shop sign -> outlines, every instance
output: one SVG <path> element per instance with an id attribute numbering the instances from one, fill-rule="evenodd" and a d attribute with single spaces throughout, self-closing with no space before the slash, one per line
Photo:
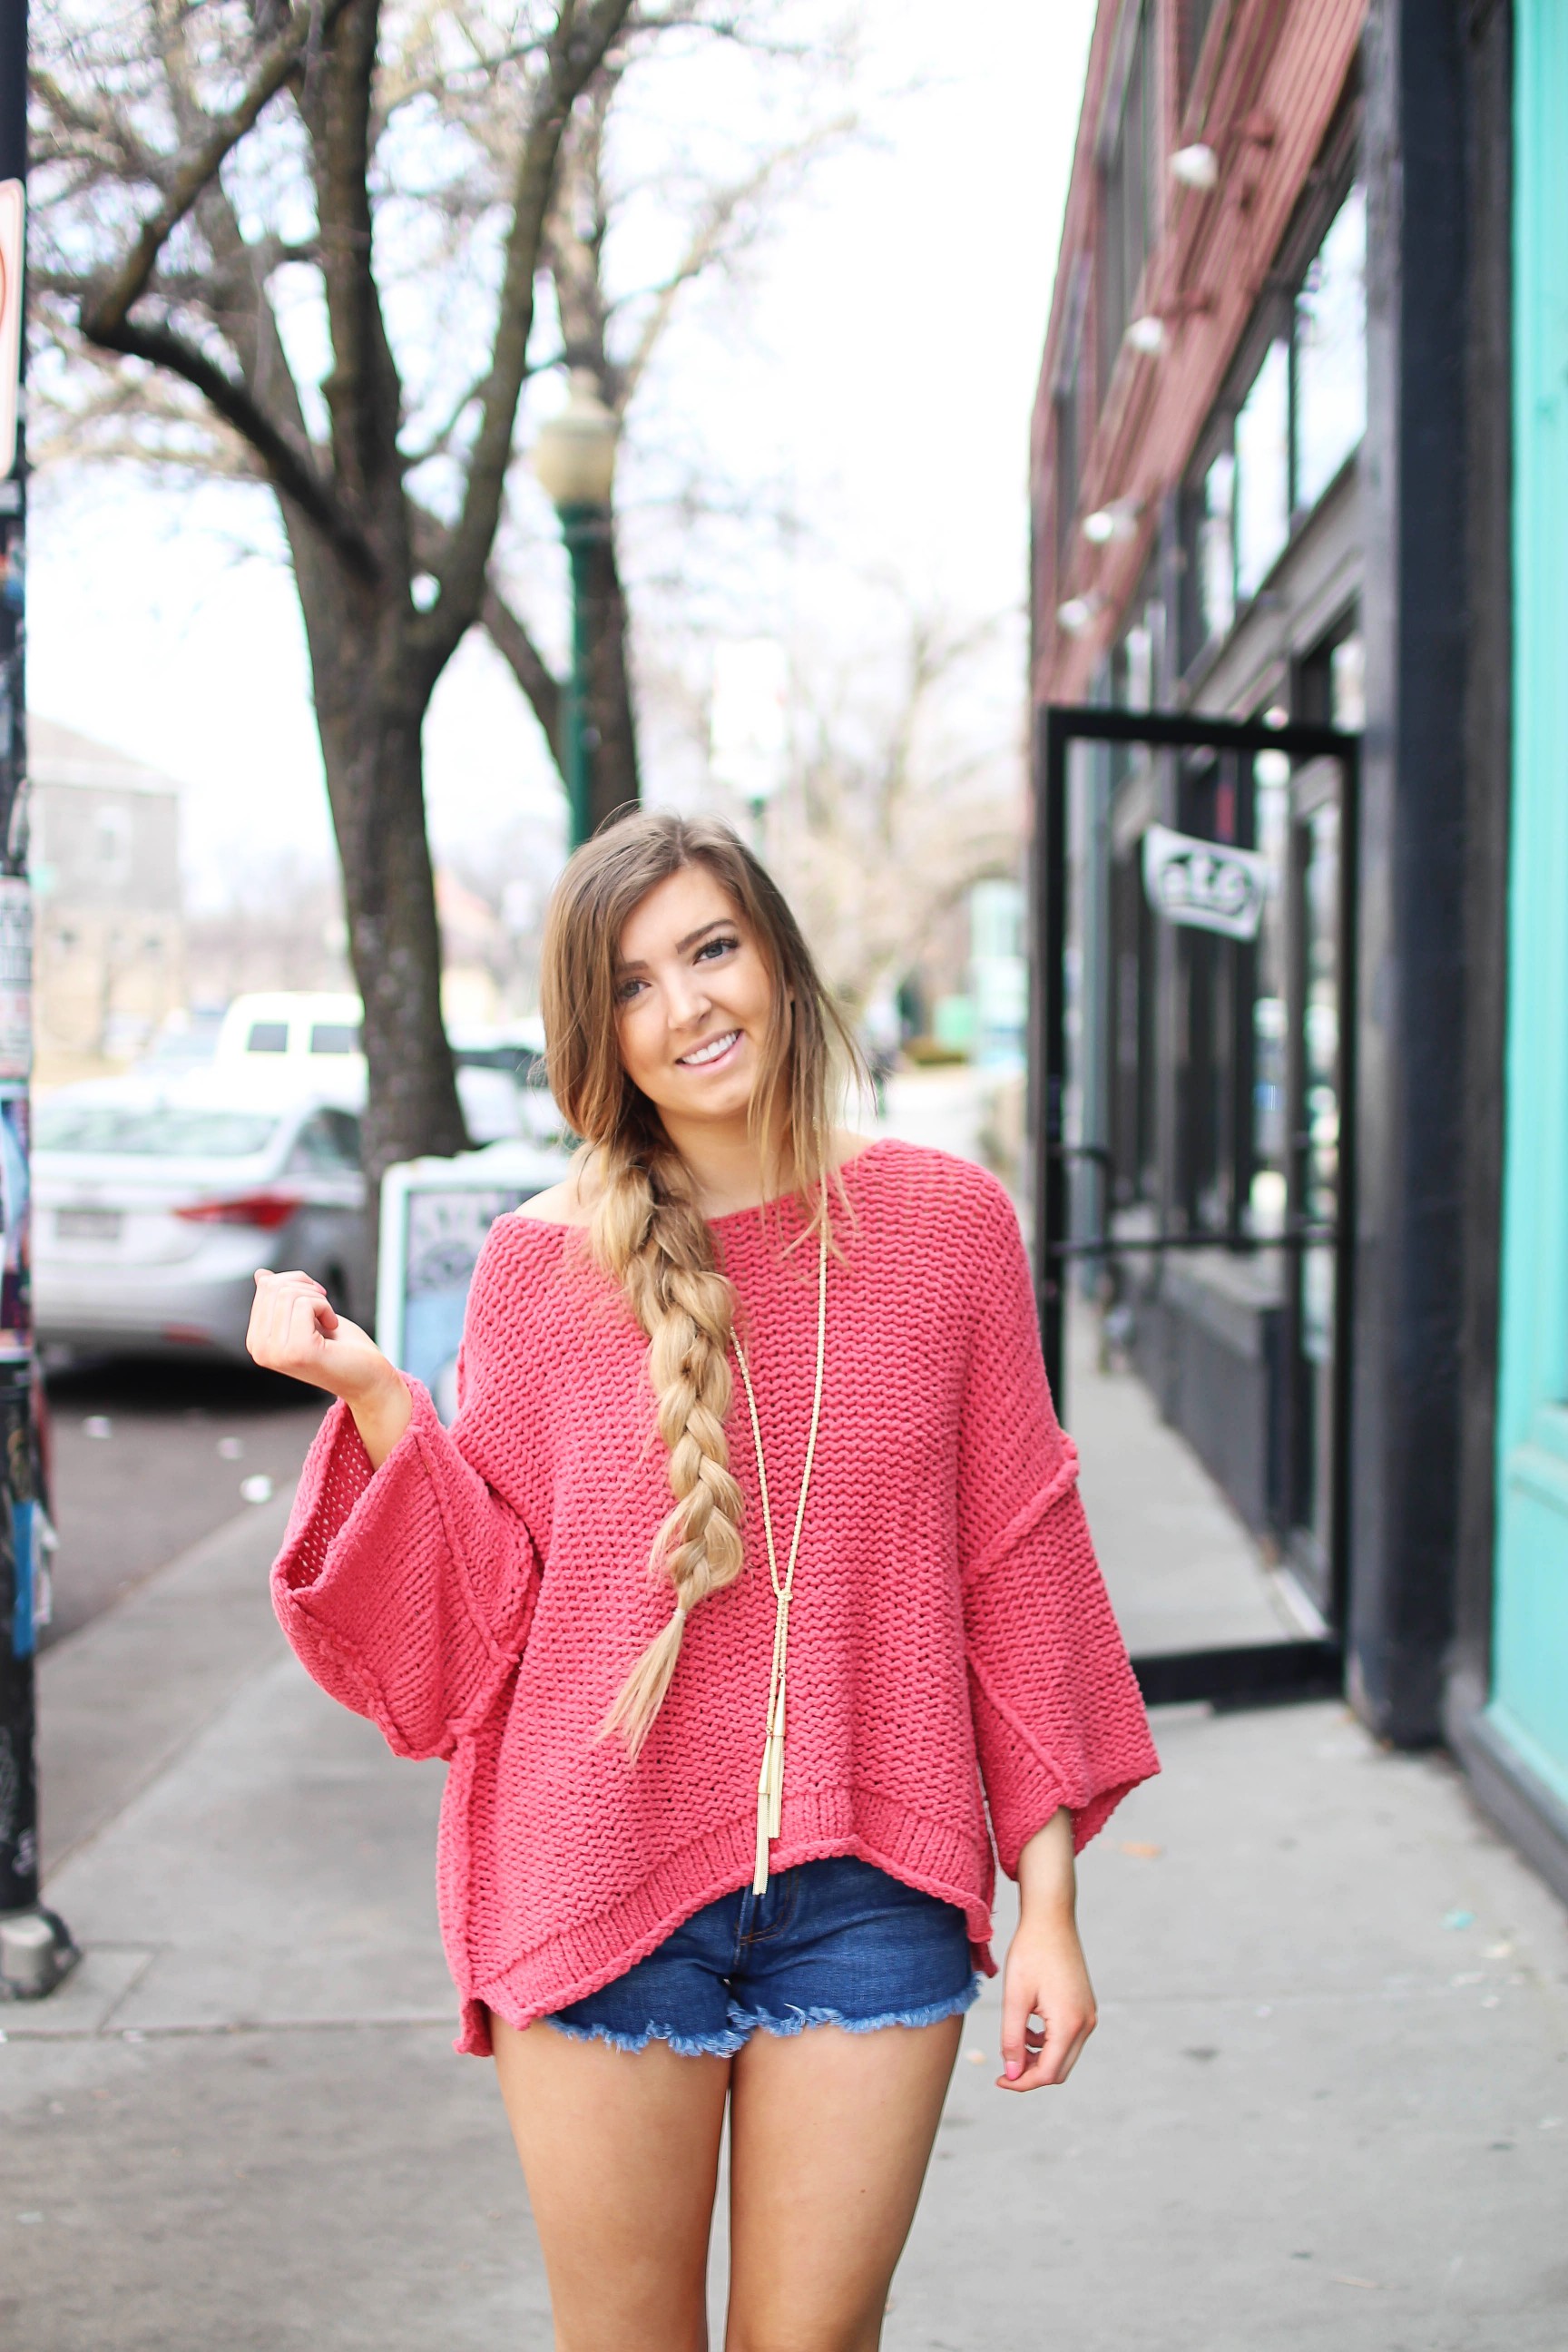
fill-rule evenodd
<path id="1" fill-rule="evenodd" d="M 1158 824 L 1150 826 L 1142 836 L 1143 880 L 1148 901 L 1156 913 L 1174 924 L 1205 929 L 1241 940 L 1256 938 L 1269 885 L 1270 863 L 1260 854 L 1182 834 Z"/>

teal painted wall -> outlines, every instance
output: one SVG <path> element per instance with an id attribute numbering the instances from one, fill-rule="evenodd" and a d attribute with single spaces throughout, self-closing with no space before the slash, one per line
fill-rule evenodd
<path id="1" fill-rule="evenodd" d="M 1568 7 L 1560 0 L 1518 0 L 1515 10 L 1514 385 L 1514 717 L 1499 1433 L 1499 1510 L 1490 1720 L 1498 1732 L 1555 1795 L 1568 1803 Z"/>

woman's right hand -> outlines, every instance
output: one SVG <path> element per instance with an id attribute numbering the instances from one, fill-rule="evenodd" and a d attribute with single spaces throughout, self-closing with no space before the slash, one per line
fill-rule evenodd
<path id="1" fill-rule="evenodd" d="M 258 1364 L 324 1390 L 347 1402 L 374 1466 L 378 1468 L 407 1426 L 411 1409 L 406 1385 L 394 1366 L 362 1328 L 335 1312 L 322 1286 L 301 1271 L 256 1271 L 256 1295 L 247 1336 L 247 1349 Z"/>

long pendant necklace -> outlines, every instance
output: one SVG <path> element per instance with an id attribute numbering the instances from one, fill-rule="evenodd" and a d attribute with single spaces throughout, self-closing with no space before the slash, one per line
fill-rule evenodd
<path id="1" fill-rule="evenodd" d="M 795 1524 L 786 1567 L 781 1580 L 776 1554 L 759 1416 L 746 1356 L 737 1335 L 733 1343 L 747 1397 L 755 1449 L 771 1582 L 775 1599 L 774 1631 L 763 1755 L 759 1777 L 755 1866 L 752 1891 L 761 1896 L 769 1882 L 769 1843 L 781 1833 L 786 1665 L 789 1611 L 819 1424 L 824 1377 L 827 1237 L 825 1221 L 820 1241 L 816 1372 L 810 1427 Z"/>

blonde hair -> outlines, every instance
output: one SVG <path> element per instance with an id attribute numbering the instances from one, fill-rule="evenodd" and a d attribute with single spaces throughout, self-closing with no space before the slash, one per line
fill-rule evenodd
<path id="1" fill-rule="evenodd" d="M 550 1089 L 598 1179 L 589 1240 L 596 1262 L 619 1284 L 649 1342 L 648 1369 L 675 1505 L 655 1536 L 648 1565 L 667 1574 L 677 1599 L 669 1622 L 637 1662 L 605 1718 L 605 1731 L 619 1730 L 635 1759 L 669 1688 L 690 1610 L 737 1578 L 742 1566 L 741 1491 L 729 1466 L 724 1422 L 731 1403 L 733 1295 L 716 1261 L 686 1166 L 667 1135 L 656 1107 L 628 1078 L 618 1052 L 616 983 L 618 947 L 626 919 L 651 889 L 681 869 L 703 866 L 727 893 L 770 971 L 773 1006 L 750 1110 L 769 1197 L 792 1181 L 809 1204 L 807 1233 L 819 1235 L 828 1222 L 834 1113 L 841 1077 L 861 1070 L 858 1046 L 825 987 L 794 916 L 771 876 L 733 831 L 713 819 L 641 811 L 612 822 L 572 856 L 552 892 L 543 931 L 541 990 Z"/>

